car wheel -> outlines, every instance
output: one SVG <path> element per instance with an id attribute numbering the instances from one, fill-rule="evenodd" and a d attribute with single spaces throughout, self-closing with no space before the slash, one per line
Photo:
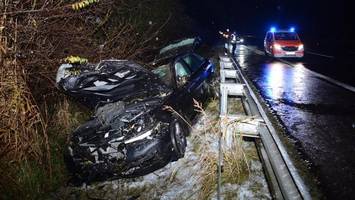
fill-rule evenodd
<path id="1" fill-rule="evenodd" d="M 176 160 L 183 157 L 184 155 L 187 144 L 186 140 L 187 130 L 182 124 L 181 122 L 177 120 L 173 120 L 170 125 L 170 130 L 171 140 L 173 148 L 174 154 L 175 159 L 172 160 Z"/>
<path id="2" fill-rule="evenodd" d="M 215 96 L 214 90 L 212 85 L 211 84 L 213 83 L 209 83 L 205 82 L 203 84 L 203 89 L 205 94 L 207 98 Z"/>

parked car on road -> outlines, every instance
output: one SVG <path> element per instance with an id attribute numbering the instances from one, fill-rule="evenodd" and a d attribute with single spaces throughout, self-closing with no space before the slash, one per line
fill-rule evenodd
<path id="1" fill-rule="evenodd" d="M 138 64 L 127 60 L 104 60 L 97 64 L 62 64 L 58 70 L 56 82 L 59 88 L 66 93 L 90 108 L 96 109 L 91 119 L 76 129 L 71 135 L 68 147 L 68 152 L 65 156 L 69 171 L 73 174 L 74 180 L 78 183 L 139 176 L 147 174 L 161 168 L 171 161 L 175 161 L 184 156 L 186 144 L 186 137 L 189 133 L 189 127 L 186 122 L 191 120 L 196 114 L 193 107 L 193 99 L 204 101 L 207 97 L 209 89 L 208 81 L 214 72 L 215 66 L 208 60 L 193 52 L 195 40 L 191 40 L 183 42 L 176 43 L 158 54 L 155 64 L 156 68 L 150 71 Z"/>
<path id="2" fill-rule="evenodd" d="M 297 57 L 299 58 L 304 56 L 304 46 L 300 39 L 298 35 L 295 31 L 294 28 L 290 28 L 290 30 L 277 30 L 273 27 L 271 30 L 267 32 L 264 41 L 264 46 L 265 54 L 274 57 Z"/>

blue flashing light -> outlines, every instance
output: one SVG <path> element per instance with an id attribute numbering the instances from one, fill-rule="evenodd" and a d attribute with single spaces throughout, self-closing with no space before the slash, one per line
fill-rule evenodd
<path id="1" fill-rule="evenodd" d="M 288 30 L 291 32 L 295 32 L 295 29 L 296 28 L 292 27 Z"/>
<path id="2" fill-rule="evenodd" d="M 270 32 L 276 32 L 276 28 L 275 27 L 271 27 L 270 30 Z"/>

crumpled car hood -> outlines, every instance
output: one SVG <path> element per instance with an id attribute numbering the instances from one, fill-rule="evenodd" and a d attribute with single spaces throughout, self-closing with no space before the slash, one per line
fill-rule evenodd
<path id="1" fill-rule="evenodd" d="M 71 96 L 77 97 L 79 101 L 90 107 L 94 107 L 100 104 L 119 101 L 129 102 L 156 97 L 163 98 L 171 93 L 171 89 L 167 86 L 154 74 L 136 63 L 125 60 L 104 60 L 96 65 L 92 64 L 79 65 L 67 64 L 62 64 L 58 70 L 56 80 L 58 87 Z"/>
<path id="2" fill-rule="evenodd" d="M 133 62 L 124 60 L 105 60 L 96 65 L 92 64 L 78 65 L 64 64 L 58 69 L 56 81 L 59 88 L 87 106 L 95 109 L 95 114 L 86 122 L 80 126 L 71 134 L 65 159 L 69 170 L 74 177 L 74 182 L 78 183 L 129 177 L 135 177 L 149 173 L 164 166 L 168 163 L 178 159 L 183 156 L 186 145 L 185 135 L 188 131 L 183 123 L 164 110 L 163 105 L 172 92 L 156 75 Z"/>
<path id="3" fill-rule="evenodd" d="M 172 160 L 173 148 L 170 142 L 169 123 L 157 120 L 155 114 L 160 107 L 162 101 L 156 98 L 128 105 L 121 101 L 107 104 L 97 109 L 93 118 L 77 128 L 71 136 L 68 148 L 70 157 L 67 161 L 69 169 L 79 178 L 86 181 L 95 180 L 105 180 L 123 177 L 128 177 L 140 175 L 142 171 L 146 173 L 151 171 L 149 167 L 154 166 L 153 171 L 159 166 L 167 163 Z"/>

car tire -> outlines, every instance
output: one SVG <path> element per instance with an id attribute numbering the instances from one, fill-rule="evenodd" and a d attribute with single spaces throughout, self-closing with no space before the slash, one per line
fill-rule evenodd
<path id="1" fill-rule="evenodd" d="M 188 129 L 184 126 L 182 122 L 176 119 L 170 123 L 170 133 L 174 156 L 173 154 L 173 160 L 177 160 L 180 158 L 184 157 L 185 152 L 187 144 L 186 137 Z"/>
<path id="2" fill-rule="evenodd" d="M 207 98 L 214 97 L 215 95 L 214 89 L 212 85 L 212 82 L 204 82 L 203 84 L 203 88 L 205 95 Z"/>

